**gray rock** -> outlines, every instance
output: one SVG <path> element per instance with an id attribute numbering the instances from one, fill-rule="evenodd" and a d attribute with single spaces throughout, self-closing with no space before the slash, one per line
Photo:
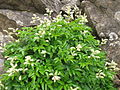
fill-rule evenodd
<path id="1" fill-rule="evenodd" d="M 34 12 L 20 11 L 16 11 L 5 9 L 0 9 L 0 14 L 2 14 L 6 16 L 11 20 L 15 21 L 17 25 L 22 26 L 29 26 L 36 25 L 40 24 L 38 22 L 36 23 L 32 23 L 34 24 L 30 23 L 32 20 L 33 14 L 37 14 L 36 15 L 41 18 L 43 17 L 43 14 L 33 13 Z"/>
<path id="2" fill-rule="evenodd" d="M 98 36 L 101 38 L 107 38 L 109 39 L 108 43 L 104 46 L 103 47 L 104 50 L 108 52 L 108 58 L 111 60 L 113 60 L 119 64 L 120 64 L 120 46 L 118 42 L 120 41 L 120 34 L 119 36 L 120 32 L 120 1 L 118 0 L 86 0 L 82 2 L 83 8 L 84 8 L 84 12 L 87 14 L 88 18 L 89 21 L 91 26 L 94 27 L 97 32 Z M 101 33 L 105 34 L 104 35 L 104 36 L 102 35 L 101 37 Z M 110 45 L 112 43 L 115 45 Z M 117 41 L 117 45 L 116 43 Z"/>
<path id="3" fill-rule="evenodd" d="M 0 0 L 0 9 L 7 9 L 16 10 L 21 11 L 19 10 L 26 11 L 30 11 L 34 12 L 45 13 L 45 9 L 46 7 L 52 9 L 56 12 L 58 12 L 60 9 L 62 4 L 61 4 L 60 0 Z"/>
<path id="4" fill-rule="evenodd" d="M 95 32 L 97 32 L 97 34 L 101 39 L 103 38 L 107 38 L 108 40 L 108 41 L 105 46 L 104 44 L 101 48 L 103 49 L 103 50 L 107 52 L 107 58 L 108 56 L 109 60 L 111 60 L 116 61 L 114 62 L 118 63 L 118 67 L 120 68 L 120 0 L 86 0 L 82 2 L 82 7 L 84 10 L 84 11 L 88 17 L 89 23 L 90 26 L 94 28 Z M 117 76 L 117 79 L 115 81 L 116 84 L 120 86 L 120 71 Z"/>

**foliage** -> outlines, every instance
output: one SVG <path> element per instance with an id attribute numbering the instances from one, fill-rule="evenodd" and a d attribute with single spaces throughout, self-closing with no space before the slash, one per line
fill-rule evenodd
<path id="1" fill-rule="evenodd" d="M 5 64 L 6 69 L 6 73 L 1 76 L 2 78 L 0 83 L 1 87 L 1 89 L 14 90 L 114 90 L 114 88 L 112 82 L 113 77 L 114 73 L 105 66 L 106 61 L 106 57 L 104 51 L 103 53 L 99 47 L 99 41 L 94 39 L 96 38 L 90 34 L 91 28 L 87 26 L 84 24 L 85 18 L 82 16 L 74 20 L 69 21 L 70 19 L 69 20 L 64 18 L 59 15 L 58 14 L 57 18 L 51 21 L 50 20 L 46 18 L 43 23 L 37 26 L 33 27 L 25 27 L 21 30 L 17 30 L 19 39 L 6 45 L 5 48 L 4 55 L 6 59 Z"/>

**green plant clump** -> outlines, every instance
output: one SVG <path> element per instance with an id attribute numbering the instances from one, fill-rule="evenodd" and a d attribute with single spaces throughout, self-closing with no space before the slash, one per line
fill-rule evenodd
<path id="1" fill-rule="evenodd" d="M 86 19 L 82 16 L 74 20 L 68 21 L 68 19 L 66 19 L 58 15 L 57 18 L 51 21 L 49 19 L 45 19 L 44 22 L 37 26 L 33 27 L 25 27 L 21 30 L 17 30 L 19 39 L 6 45 L 4 49 L 4 55 L 6 59 L 5 63 L 5 67 L 6 73 L 1 76 L 2 77 L 0 82 L 1 90 L 5 90 L 3 89 L 10 90 L 116 90 L 113 86 L 112 80 L 113 78 L 114 72 L 110 71 L 105 65 L 106 61 L 106 57 L 104 51 L 103 53 L 99 47 L 99 41 L 94 38 L 90 33 L 91 29 L 90 27 L 86 26 L 84 22 L 82 22 Z"/>

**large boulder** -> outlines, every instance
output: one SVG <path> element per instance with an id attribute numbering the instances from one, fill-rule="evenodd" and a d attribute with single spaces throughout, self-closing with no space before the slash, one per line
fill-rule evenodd
<path id="1" fill-rule="evenodd" d="M 82 3 L 84 10 L 84 11 L 87 15 L 88 16 L 89 24 L 97 31 L 97 35 L 102 39 L 102 38 L 106 39 L 104 38 L 108 39 L 108 41 L 106 45 L 104 46 L 103 47 L 104 50 L 107 51 L 108 56 L 110 60 L 113 60 L 119 64 L 120 64 L 120 36 L 119 38 L 120 34 L 120 0 L 85 0 L 87 1 L 83 1 Z"/>
<path id="2" fill-rule="evenodd" d="M 101 39 L 108 39 L 107 43 L 106 44 L 102 46 L 102 49 L 106 51 L 107 53 L 107 57 L 108 55 L 109 60 L 112 60 L 116 62 L 117 64 L 118 62 L 118 67 L 120 67 L 120 0 L 84 0 L 82 3 L 82 4 L 84 11 L 88 17 L 89 23 L 90 26 L 94 28 L 95 32 L 97 32 L 97 36 Z M 118 75 L 119 79 L 117 83 L 119 83 L 120 86 L 120 75 Z"/>
<path id="3" fill-rule="evenodd" d="M 26 11 L 30 11 L 42 13 L 45 13 L 45 8 L 55 9 L 53 10 L 57 12 L 59 11 L 57 10 L 59 10 L 61 6 L 60 7 L 61 3 L 59 0 L 0 0 L 0 9 L 8 9 L 17 10 L 21 11 L 19 10 Z"/>
<path id="4" fill-rule="evenodd" d="M 38 25 L 39 23 L 38 22 L 32 23 L 31 23 L 33 15 L 34 14 L 38 15 L 36 16 L 42 18 L 43 18 L 43 14 L 36 13 L 24 11 L 17 11 L 6 9 L 0 9 L 0 14 L 2 14 L 7 17 L 11 20 L 15 21 L 17 25 L 21 26 L 21 27 L 25 26 L 29 26 Z"/>

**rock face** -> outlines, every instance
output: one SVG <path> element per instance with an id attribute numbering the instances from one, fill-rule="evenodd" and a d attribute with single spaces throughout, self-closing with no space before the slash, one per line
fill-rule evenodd
<path id="1" fill-rule="evenodd" d="M 54 10 L 54 11 L 58 12 L 58 10 L 62 7 L 59 5 L 62 5 L 60 1 L 58 0 L 0 0 L 0 8 L 3 9 L 8 9 L 22 11 L 30 11 L 34 12 L 45 13 L 45 9 L 46 7 Z"/>
<path id="2" fill-rule="evenodd" d="M 5 9 L 1 9 L 0 12 L 0 14 L 4 14 L 2 15 L 6 16 L 11 20 L 15 21 L 17 25 L 22 26 L 20 27 L 25 26 L 39 25 L 37 24 L 39 23 L 32 23 L 34 24 L 30 23 L 32 20 L 33 14 L 35 14 L 40 17 L 42 18 L 43 16 L 43 14 L 36 13 L 24 11 L 17 11 Z"/>
<path id="3" fill-rule="evenodd" d="M 83 1 L 82 3 L 85 13 L 87 14 L 90 25 L 96 30 L 98 35 L 101 39 L 104 38 L 108 39 L 108 41 L 106 45 L 104 46 L 103 47 L 104 50 L 107 51 L 109 59 L 112 60 L 113 60 L 120 64 L 120 0 L 85 0 L 87 1 Z"/>
<path id="4" fill-rule="evenodd" d="M 97 34 L 98 35 L 100 39 L 108 39 L 107 43 L 105 43 L 107 44 L 102 46 L 103 50 L 105 50 L 107 53 L 107 57 L 108 55 L 109 60 L 112 60 L 116 62 L 117 64 L 118 62 L 118 67 L 120 67 L 120 0 L 84 0 L 82 3 L 83 8 L 85 13 L 86 13 L 88 17 L 89 23 L 91 26 L 92 27 L 96 30 Z M 120 74 L 119 73 L 118 78 L 119 80 L 117 80 L 120 86 Z"/>

